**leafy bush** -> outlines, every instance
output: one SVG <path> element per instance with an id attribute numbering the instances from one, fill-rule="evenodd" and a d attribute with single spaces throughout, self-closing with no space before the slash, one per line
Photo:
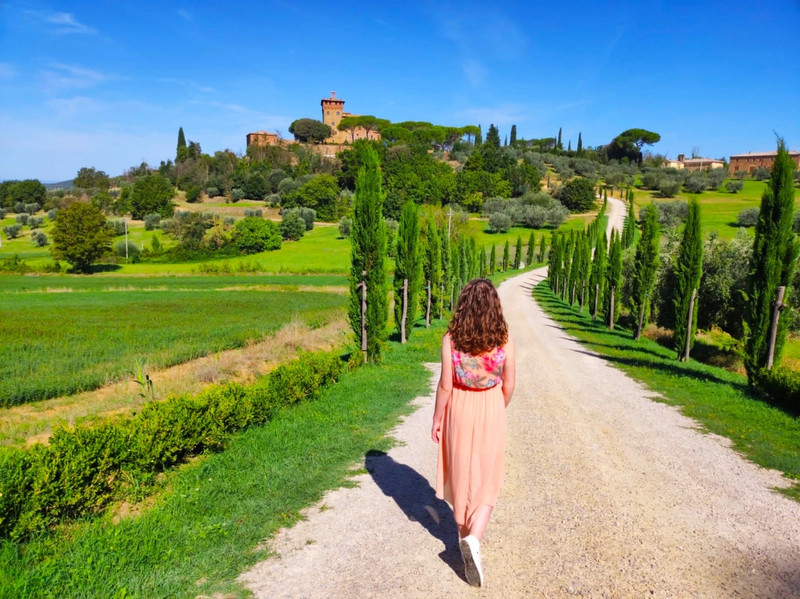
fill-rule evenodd
<path id="1" fill-rule="evenodd" d="M 236 187 L 231 190 L 231 199 L 233 202 L 237 202 L 245 198 L 245 193 L 242 188 Z"/>
<path id="2" fill-rule="evenodd" d="M 160 214 L 156 213 L 152 213 L 145 215 L 143 219 L 146 232 L 147 231 L 151 231 L 158 227 L 161 222 L 161 218 Z"/>
<path id="3" fill-rule="evenodd" d="M 241 252 L 245 254 L 251 254 L 271 250 L 276 250 L 280 248 L 282 243 L 281 233 L 278 226 L 274 222 L 255 216 L 248 216 L 236 223 L 234 228 L 233 241 Z"/>
<path id="4" fill-rule="evenodd" d="M 211 198 L 216 197 L 220 195 L 220 190 L 215 186 L 212 185 L 206 188 L 206 193 L 209 198 Z"/>
<path id="5" fill-rule="evenodd" d="M 0 261 L 0 272 L 5 273 L 9 273 L 24 274 L 32 270 L 30 266 L 25 263 L 16 253 L 12 256 L 9 256 Z M 2 517 L 0 514 L 0 526 L 2 523 Z"/>
<path id="6" fill-rule="evenodd" d="M 264 200 L 267 205 L 272 206 L 276 206 L 280 204 L 281 198 L 280 194 L 276 193 L 272 193 L 265 196 Z"/>
<path id="7" fill-rule="evenodd" d="M 583 177 L 577 177 L 569 181 L 562 187 L 560 194 L 559 199 L 564 206 L 571 211 L 584 212 L 590 210 L 594 203 L 595 199 L 595 191 L 593 182 Z"/>
<path id="8" fill-rule="evenodd" d="M 340 219 L 338 227 L 341 237 L 349 237 L 351 232 L 352 224 L 352 218 L 344 216 Z"/>
<path id="9" fill-rule="evenodd" d="M 140 248 L 134 243 L 128 240 L 127 245 L 127 259 L 134 264 L 140 260 L 141 252 Z M 114 247 L 114 250 L 117 256 L 121 258 L 126 258 L 126 242 L 123 240 L 117 242 Z"/>
<path id="10" fill-rule="evenodd" d="M 740 227 L 751 227 L 757 224 L 760 211 L 759 208 L 748 208 L 740 211 L 737 217 L 737 222 Z"/>
<path id="11" fill-rule="evenodd" d="M 680 181 L 670 177 L 663 177 L 658 184 L 659 195 L 662 197 L 674 197 L 680 190 L 681 185 Z"/>
<path id="12" fill-rule="evenodd" d="M 763 167 L 758 167 L 753 170 L 752 175 L 753 178 L 760 181 L 765 180 L 769 178 L 771 173 L 769 168 Z"/>
<path id="13" fill-rule="evenodd" d="M 187 457 L 204 451 L 222 449 L 233 432 L 268 421 L 279 409 L 317 398 L 323 387 L 335 381 L 344 368 L 338 356 L 328 353 L 305 354 L 278 368 L 249 388 L 235 383 L 210 387 L 196 396 L 169 397 L 165 401 L 149 403 L 135 416 L 94 425 L 55 429 L 48 445 L 36 444 L 31 449 L 0 448 L 0 537 L 19 540 L 63 522 L 100 512 L 114 496 L 124 495 L 128 482 L 145 479 L 178 463 Z"/>
<path id="14" fill-rule="evenodd" d="M 110 220 L 108 223 L 114 232 L 114 236 L 120 236 L 124 235 L 126 230 L 125 221 L 121 220 Z"/>
<path id="15" fill-rule="evenodd" d="M 31 229 L 35 229 L 39 228 L 43 225 L 44 221 L 44 217 L 30 216 L 27 223 Z"/>
<path id="16" fill-rule="evenodd" d="M 707 189 L 709 185 L 708 179 L 705 173 L 701 171 L 696 171 L 689 174 L 684 181 L 684 186 L 688 192 L 696 194 L 701 193 Z"/>
<path id="17" fill-rule="evenodd" d="M 795 213 L 793 220 L 793 231 L 796 233 L 800 233 L 800 211 L 799 211 Z"/>
<path id="18" fill-rule="evenodd" d="M 32 233 L 31 237 L 33 242 L 36 247 L 45 247 L 48 243 L 48 239 L 46 234 L 42 231 L 38 231 Z"/>
<path id="19" fill-rule="evenodd" d="M 654 204 L 658 212 L 659 224 L 665 228 L 673 228 L 681 225 L 686 219 L 688 215 L 688 204 L 683 201 L 673 201 L 669 202 L 655 202 Z"/>
<path id="20" fill-rule="evenodd" d="M 245 209 L 244 211 L 244 215 L 246 218 L 249 217 L 263 218 L 263 211 L 259 208 L 255 209 Z"/>
<path id="21" fill-rule="evenodd" d="M 25 203 L 23 211 L 30 215 L 33 215 L 41 209 L 41 205 L 35 202 L 33 203 Z"/>
<path id="22" fill-rule="evenodd" d="M 226 227 L 230 227 L 234 226 L 235 222 L 235 218 L 231 216 L 223 216 L 223 225 Z"/>
<path id="23" fill-rule="evenodd" d="M 709 189 L 718 189 L 723 182 L 728 176 L 728 168 L 712 168 L 714 169 L 709 169 L 706 173 L 708 184 Z"/>
<path id="24" fill-rule="evenodd" d="M 6 226 L 3 230 L 5 234 L 8 239 L 13 239 L 18 237 L 20 232 L 22 228 L 18 223 L 14 225 Z"/>
<path id="25" fill-rule="evenodd" d="M 200 186 L 196 185 L 192 185 L 187 188 L 185 193 L 186 201 L 190 203 L 196 202 L 200 199 L 202 192 Z"/>
<path id="26" fill-rule="evenodd" d="M 759 371 L 754 378 L 754 386 L 760 393 L 768 398 L 773 404 L 790 409 L 795 412 L 800 411 L 800 372 L 784 367 L 777 367 L 771 370 L 764 369 Z"/>
<path id="27" fill-rule="evenodd" d="M 642 174 L 641 179 L 643 187 L 647 189 L 654 190 L 658 189 L 662 176 L 659 171 L 655 170 L 647 170 Z"/>
<path id="28" fill-rule="evenodd" d="M 291 210 L 284 213 L 280 226 L 280 231 L 283 239 L 290 240 L 299 240 L 304 234 L 306 229 L 306 225 L 304 220 L 296 210 Z"/>
<path id="29" fill-rule="evenodd" d="M 161 242 L 158 237 L 154 232 L 151 238 L 151 248 L 152 252 L 157 253 L 162 249 L 162 245 Z"/>
<path id="30" fill-rule="evenodd" d="M 21 213 L 16 216 L 16 223 L 21 226 L 23 226 L 27 224 L 30 217 L 27 213 Z"/>
<path id="31" fill-rule="evenodd" d="M 7 212 L 5 209 L 1 208 L 0 209 L 0 220 L 4 219 L 6 216 Z"/>
<path id="32" fill-rule="evenodd" d="M 728 180 L 725 185 L 726 190 L 730 193 L 736 193 L 743 189 L 743 181 L 739 180 Z"/>
<path id="33" fill-rule="evenodd" d="M 47 216 L 50 221 L 54 221 L 58 212 L 58 208 L 52 208 L 47 212 Z"/>
<path id="34" fill-rule="evenodd" d="M 14 203 L 13 208 L 14 213 L 18 213 L 17 214 L 25 212 L 25 204 L 22 202 L 18 201 Z"/>
<path id="35" fill-rule="evenodd" d="M 296 181 L 291 177 L 284 177 L 279 183 L 277 187 L 277 192 L 283 197 L 289 194 L 293 191 L 300 188 L 302 185 L 300 182 Z"/>
<path id="36" fill-rule="evenodd" d="M 285 217 L 290 212 L 296 213 L 304 222 L 305 231 L 313 230 L 315 218 L 317 214 L 315 210 L 305 207 L 298 207 L 294 208 L 281 210 L 281 214 Z"/>
<path id="37" fill-rule="evenodd" d="M 497 233 L 505 233 L 512 227 L 512 219 L 504 212 L 499 212 L 491 215 L 489 219 L 488 228 L 490 232 Z"/>

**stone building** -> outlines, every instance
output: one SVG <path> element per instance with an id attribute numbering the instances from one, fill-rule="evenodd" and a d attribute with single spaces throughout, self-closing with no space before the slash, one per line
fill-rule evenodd
<path id="1" fill-rule="evenodd" d="M 248 133 L 246 137 L 248 148 L 252 145 L 259 146 L 276 146 L 281 145 L 281 141 L 279 138 L 277 133 L 263 131 Z"/>
<path id="2" fill-rule="evenodd" d="M 664 166 L 679 169 L 686 169 L 690 171 L 695 171 L 699 170 L 720 168 L 724 167 L 724 161 L 722 160 L 707 158 L 695 158 L 685 159 L 685 154 L 679 154 L 677 160 L 666 159 Z"/>
<path id="3" fill-rule="evenodd" d="M 325 141 L 326 144 L 338 144 L 351 143 L 356 140 L 361 139 L 366 139 L 379 140 L 381 137 L 377 131 L 369 131 L 362 127 L 358 127 L 351 131 L 339 131 L 337 127 L 344 117 L 360 116 L 344 111 L 344 107 L 345 101 L 336 97 L 336 92 L 332 91 L 330 97 L 321 99 L 322 122 L 330 126 L 332 130 L 332 136 Z"/>
<path id="4" fill-rule="evenodd" d="M 770 151 L 772 152 L 749 153 L 730 156 L 730 172 L 745 171 L 751 174 L 756 168 L 763 167 L 771 170 L 778 151 Z M 800 152 L 796 151 L 789 151 L 789 155 L 796 164 L 798 169 L 800 169 Z"/>

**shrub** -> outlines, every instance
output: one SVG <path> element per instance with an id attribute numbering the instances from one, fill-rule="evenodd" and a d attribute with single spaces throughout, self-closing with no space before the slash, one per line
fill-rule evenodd
<path id="1" fill-rule="evenodd" d="M 231 190 L 231 199 L 233 202 L 237 202 L 245 198 L 245 194 L 242 188 L 237 187 Z"/>
<path id="2" fill-rule="evenodd" d="M 7 212 L 5 209 L 1 208 L 0 209 L 0 220 L 3 220 L 6 216 Z"/>
<path id="3" fill-rule="evenodd" d="M 489 231 L 495 233 L 503 233 L 508 231 L 512 225 L 512 221 L 510 217 L 502 211 L 498 213 L 495 213 L 490 216 L 488 227 Z"/>
<path id="4" fill-rule="evenodd" d="M 41 231 L 33 232 L 31 236 L 33 242 L 36 247 L 45 247 L 48 243 L 48 239 L 46 234 Z"/>
<path id="5" fill-rule="evenodd" d="M 728 180 L 725 185 L 726 190 L 730 193 L 736 193 L 743 189 L 743 181 L 739 180 Z"/>
<path id="6" fill-rule="evenodd" d="M 800 211 L 799 211 L 795 213 L 793 220 L 793 231 L 796 233 L 800 233 Z"/>
<path id="7" fill-rule="evenodd" d="M 161 222 L 161 218 L 160 214 L 156 213 L 152 213 L 145 215 L 143 219 L 146 232 L 147 231 L 151 231 L 158 227 Z"/>
<path id="8" fill-rule="evenodd" d="M 27 223 L 30 228 L 33 229 L 39 228 L 43 225 L 44 221 L 44 217 L 30 216 Z"/>
<path id="9" fill-rule="evenodd" d="M 58 208 L 52 208 L 47 212 L 47 216 L 50 221 L 54 221 L 56 217 L 58 210 Z"/>
<path id="10" fill-rule="evenodd" d="M 185 193 L 186 201 L 190 203 L 196 202 L 200 199 L 202 192 L 200 186 L 196 185 L 192 185 L 187 188 Z"/>
<path id="11" fill-rule="evenodd" d="M 683 201 L 673 201 L 669 202 L 655 202 L 654 204 L 657 210 L 659 223 L 663 228 L 671 228 L 679 226 L 686 221 L 688 214 L 688 204 Z"/>
<path id="12" fill-rule="evenodd" d="M 765 167 L 758 167 L 753 170 L 752 175 L 753 178 L 760 181 L 765 180 L 769 178 L 771 173 L 770 169 Z"/>
<path id="13" fill-rule="evenodd" d="M 245 208 L 244 213 L 245 218 L 250 217 L 263 218 L 263 213 L 261 209 L 246 209 Z"/>
<path id="14" fill-rule="evenodd" d="M 114 232 L 114 236 L 121 236 L 125 234 L 125 221 L 121 220 L 110 220 L 109 225 Z"/>
<path id="15" fill-rule="evenodd" d="M 216 197 L 220 195 L 220 191 L 218 187 L 212 185 L 206 188 L 206 193 L 209 198 L 211 198 Z"/>
<path id="16" fill-rule="evenodd" d="M 566 208 L 572 211 L 584 212 L 590 210 L 595 201 L 595 189 L 592 181 L 583 177 L 578 177 L 567 182 L 561 190 L 559 199 Z"/>
<path id="17" fill-rule="evenodd" d="M 223 216 L 223 225 L 226 227 L 230 227 L 234 226 L 235 222 L 235 218 L 231 216 Z"/>
<path id="18" fill-rule="evenodd" d="M 737 217 L 737 222 L 740 227 L 751 227 L 756 225 L 758 221 L 759 213 L 760 212 L 759 208 L 747 208 L 740 211 Z"/>
<path id="19" fill-rule="evenodd" d="M 154 253 L 158 253 L 162 248 L 162 245 L 157 235 L 154 232 L 151 238 L 151 249 Z"/>
<path id="20" fill-rule="evenodd" d="M 676 179 L 669 177 L 665 177 L 660 180 L 658 185 L 659 195 L 662 197 L 674 197 L 680 191 L 681 183 Z"/>
<path id="21" fill-rule="evenodd" d="M 18 237 L 20 232 L 22 228 L 18 223 L 14 225 L 6 226 L 3 230 L 5 234 L 8 239 L 13 239 Z"/>
<path id="22" fill-rule="evenodd" d="M 31 271 L 31 267 L 24 262 L 16 253 L 13 256 L 9 256 L 0 261 L 0 272 L 9 273 L 24 274 Z M 2 515 L 0 512 L 0 527 L 2 524 Z"/>
<path id="23" fill-rule="evenodd" d="M 282 197 L 288 195 L 293 191 L 300 188 L 302 184 L 291 177 L 284 177 L 279 183 L 277 187 L 277 191 Z"/>
<path id="24" fill-rule="evenodd" d="M 697 171 L 689 174 L 684 181 L 684 185 L 688 192 L 696 194 L 701 193 L 710 185 L 706 174 L 701 171 Z"/>
<path id="25" fill-rule="evenodd" d="M 284 213 L 280 227 L 280 231 L 283 239 L 290 240 L 299 240 L 303 235 L 306 229 L 306 226 L 304 221 L 297 211 L 292 210 Z"/>
<path id="26" fill-rule="evenodd" d="M 340 219 L 338 227 L 339 231 L 341 237 L 349 237 L 351 232 L 352 224 L 352 218 L 344 216 Z"/>
<path id="27" fill-rule="evenodd" d="M 302 207 L 297 209 L 298 213 L 305 223 L 305 228 L 307 232 L 313 230 L 317 214 L 315 210 L 310 208 Z"/>
<path id="28" fill-rule="evenodd" d="M 16 215 L 16 221 L 18 225 L 23 226 L 27 224 L 30 217 L 27 213 L 21 213 Z"/>
<path id="29" fill-rule="evenodd" d="M 35 203 L 25 203 L 23 211 L 30 215 L 32 215 L 39 211 L 41 208 L 40 204 L 33 202 Z"/>
<path id="30" fill-rule="evenodd" d="M 245 254 L 251 254 L 269 250 L 276 250 L 280 248 L 282 242 L 281 233 L 278 226 L 273 222 L 259 217 L 249 216 L 236 223 L 234 229 L 233 240 L 239 250 Z"/>
<path id="31" fill-rule="evenodd" d="M 22 202 L 18 201 L 14 203 L 13 209 L 14 213 L 18 213 L 17 214 L 25 212 L 25 204 Z"/>
<path id="32" fill-rule="evenodd" d="M 769 399 L 776 406 L 789 408 L 796 412 L 800 406 L 800 373 L 787 367 L 777 367 L 770 370 L 762 369 L 753 377 L 756 390 Z"/>
<path id="33" fill-rule="evenodd" d="M 650 170 L 643 173 L 641 177 L 642 185 L 647 189 L 653 190 L 658 189 L 662 176 L 658 171 L 654 170 Z"/>
<path id="34" fill-rule="evenodd" d="M 141 253 L 139 246 L 129 240 L 127 243 L 127 258 L 130 262 L 135 263 L 139 261 Z M 126 258 L 126 242 L 123 240 L 117 242 L 114 247 L 114 250 L 118 257 L 122 258 Z"/>
<path id="35" fill-rule="evenodd" d="M 232 433 L 252 425 L 266 422 L 280 409 L 317 398 L 322 388 L 335 381 L 344 368 L 338 356 L 328 353 L 302 355 L 295 360 L 279 367 L 250 388 L 234 383 L 212 386 L 196 396 L 179 396 L 148 404 L 136 416 L 105 422 L 98 425 L 55 429 L 48 445 L 36 444 L 31 449 L 0 448 L 0 537 L 21 540 L 60 523 L 101 511 L 113 497 L 125 492 L 126 481 L 138 480 L 164 470 L 193 454 L 223 448 Z"/>
<path id="36" fill-rule="evenodd" d="M 266 204 L 270 206 L 276 206 L 280 204 L 281 198 L 280 194 L 276 193 L 266 195 L 264 199 Z"/>

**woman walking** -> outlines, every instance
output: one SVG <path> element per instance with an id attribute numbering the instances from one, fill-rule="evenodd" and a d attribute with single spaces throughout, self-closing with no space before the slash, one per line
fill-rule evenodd
<path id="1" fill-rule="evenodd" d="M 514 350 L 498 295 L 492 283 L 486 279 L 475 279 L 466 285 L 460 295 L 456 311 L 442 342 L 442 370 L 438 386 L 431 434 L 433 441 L 439 444 L 436 489 L 436 495 L 451 504 L 459 532 L 459 544 L 464 562 L 467 581 L 474 586 L 483 586 L 483 576 L 480 557 L 480 544 L 503 482 L 506 420 L 505 410 L 513 393 L 515 381 Z"/>

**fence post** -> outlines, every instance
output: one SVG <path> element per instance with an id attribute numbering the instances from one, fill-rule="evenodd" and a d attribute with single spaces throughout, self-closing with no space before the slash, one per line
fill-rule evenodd
<path id="1" fill-rule="evenodd" d="M 777 297 L 774 308 L 770 332 L 768 357 L 767 362 L 767 369 L 772 369 L 774 361 L 774 355 L 776 342 L 777 330 L 780 312 L 784 308 L 783 300 L 785 292 L 785 286 L 779 286 L 777 290 Z"/>
<path id="2" fill-rule="evenodd" d="M 402 308 L 401 331 L 401 343 L 404 344 L 406 343 L 406 330 L 407 308 L 407 301 L 408 279 L 404 279 L 403 285 Z"/>

